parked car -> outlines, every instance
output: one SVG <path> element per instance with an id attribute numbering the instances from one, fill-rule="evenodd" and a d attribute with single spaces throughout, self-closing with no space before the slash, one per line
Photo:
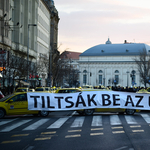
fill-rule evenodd
<path id="1" fill-rule="evenodd" d="M 34 90 L 36 89 L 30 89 L 27 91 L 32 92 L 36 91 Z"/>
<path id="2" fill-rule="evenodd" d="M 29 88 L 25 87 L 19 87 L 14 91 L 17 92 L 28 92 L 29 90 Z"/>
<path id="3" fill-rule="evenodd" d="M 59 88 L 61 89 L 57 89 L 55 93 L 70 93 L 81 92 L 81 89 L 77 88 Z"/>
<path id="4" fill-rule="evenodd" d="M 36 86 L 35 91 L 40 91 L 38 92 L 42 91 L 46 91 L 45 87 L 37 87 Z"/>
<path id="5" fill-rule="evenodd" d="M 45 89 L 45 91 L 49 91 L 50 93 L 50 87 L 44 87 Z"/>
<path id="6" fill-rule="evenodd" d="M 48 116 L 49 112 L 47 111 L 38 111 L 28 110 L 28 109 L 27 92 L 18 92 L 14 93 L 10 95 L 3 97 L 5 98 L 0 99 L 0 118 L 2 118 L 6 115 L 16 115 L 29 114 L 33 114 L 35 116 L 39 115 L 44 117 Z"/>

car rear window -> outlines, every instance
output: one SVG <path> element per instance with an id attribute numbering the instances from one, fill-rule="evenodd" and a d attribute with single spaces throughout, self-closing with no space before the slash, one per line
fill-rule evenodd
<path id="1" fill-rule="evenodd" d="M 81 91 L 75 90 L 59 90 L 58 93 L 72 93 L 79 92 Z"/>
<path id="2" fill-rule="evenodd" d="M 44 91 L 44 89 L 40 88 L 36 89 L 34 90 L 36 91 Z"/>
<path id="3" fill-rule="evenodd" d="M 16 92 L 26 92 L 28 90 L 26 89 L 17 89 Z"/>

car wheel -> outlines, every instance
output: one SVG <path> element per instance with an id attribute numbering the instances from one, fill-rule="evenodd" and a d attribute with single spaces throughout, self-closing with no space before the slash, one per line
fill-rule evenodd
<path id="1" fill-rule="evenodd" d="M 5 110 L 0 108 L 0 118 L 3 118 L 5 115 Z"/>
<path id="2" fill-rule="evenodd" d="M 94 109 L 85 109 L 84 112 L 84 114 L 88 116 L 93 114 L 94 113 Z"/>
<path id="3" fill-rule="evenodd" d="M 80 115 L 84 115 L 84 111 L 82 110 L 77 110 L 77 113 Z"/>
<path id="4" fill-rule="evenodd" d="M 126 109 L 126 114 L 129 115 L 133 115 L 135 112 L 135 110 L 133 109 Z"/>
<path id="5" fill-rule="evenodd" d="M 49 115 L 49 111 L 41 111 L 39 112 L 40 116 L 45 117 Z"/>

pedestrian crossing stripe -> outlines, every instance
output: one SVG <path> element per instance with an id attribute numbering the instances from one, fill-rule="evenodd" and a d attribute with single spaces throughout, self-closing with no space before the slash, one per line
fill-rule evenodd
<path id="1" fill-rule="evenodd" d="M 6 127 L 2 130 L 0 132 L 8 132 L 26 123 L 32 120 L 23 120 L 15 124 L 9 125 L 11 126 Z"/>
<path id="2" fill-rule="evenodd" d="M 44 124 L 48 122 L 52 118 L 44 118 L 46 119 L 41 119 L 31 124 L 30 121 L 35 119 L 20 120 L 19 119 L 17 123 L 14 123 L 15 119 L 10 120 L 6 120 L 0 121 L 1 128 L 3 124 L 4 125 L 6 126 L 4 128 L 0 130 L 0 132 L 9 132 L 16 129 L 21 126 L 27 124 L 25 123 L 29 123 L 30 125 L 25 128 L 21 129 L 24 131 L 24 130 L 29 131 L 35 130 Z M 91 126 L 93 131 L 94 130 L 98 130 L 98 128 L 103 127 L 103 116 L 101 115 L 98 116 L 92 116 Z M 66 121 L 70 118 L 71 118 L 69 115 L 68 117 L 60 118 L 48 126 L 47 129 L 57 129 L 64 125 Z M 109 124 L 115 127 L 111 129 L 120 128 L 121 128 L 122 123 L 120 119 L 119 115 L 110 115 L 109 117 L 110 121 Z M 77 116 L 79 117 L 75 117 L 74 121 L 70 125 L 71 128 L 77 128 L 82 127 L 85 120 L 85 116 Z M 133 116 L 128 115 L 124 115 L 124 118 L 127 123 L 127 124 L 131 125 L 130 127 L 132 128 L 136 127 L 142 127 L 138 125 L 138 123 L 135 118 L 133 114 Z M 145 121 L 145 122 L 149 124 L 150 122 L 150 116 L 147 114 L 140 114 L 140 115 Z M 7 124 L 10 124 L 10 123 L 12 124 L 7 126 Z M 95 129 L 94 128 L 95 126 Z"/>
<path id="3" fill-rule="evenodd" d="M 85 117 L 76 117 L 76 119 L 74 121 L 71 126 L 72 128 L 75 127 L 82 127 Z"/>
<path id="4" fill-rule="evenodd" d="M 59 128 L 70 118 L 68 117 L 64 118 L 61 118 L 59 119 L 47 128 L 48 129 Z"/>
<path id="5" fill-rule="evenodd" d="M 46 123 L 49 119 L 40 119 L 40 120 L 25 128 L 22 130 L 31 130 L 36 129 L 42 125 L 42 124 Z"/>

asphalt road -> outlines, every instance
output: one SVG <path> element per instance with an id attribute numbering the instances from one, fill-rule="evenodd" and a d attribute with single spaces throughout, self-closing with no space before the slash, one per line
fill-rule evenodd
<path id="1" fill-rule="evenodd" d="M 149 138 L 150 132 L 150 112 L 143 112 L 137 113 L 133 116 L 127 115 L 119 115 L 116 113 L 96 113 L 92 116 L 81 116 L 76 113 L 72 111 L 65 111 L 61 112 L 52 112 L 47 118 L 28 116 L 30 115 L 22 116 L 9 116 L 4 118 L 0 120 L 0 150 L 150 150 L 150 142 Z"/>

